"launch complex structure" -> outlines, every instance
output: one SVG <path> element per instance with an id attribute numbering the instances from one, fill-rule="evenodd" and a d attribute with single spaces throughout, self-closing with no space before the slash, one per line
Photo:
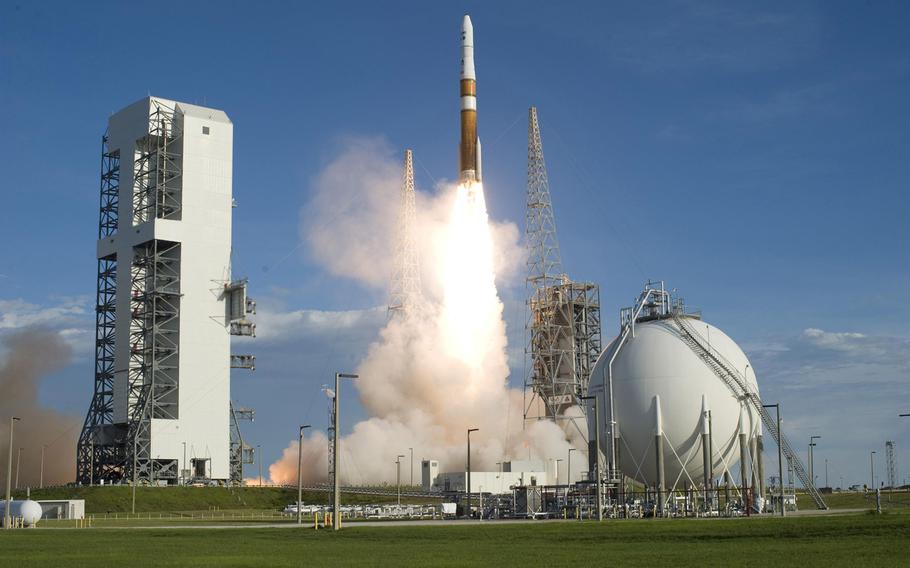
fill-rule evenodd
<path id="1" fill-rule="evenodd" d="M 111 116 L 102 143 L 99 225 L 97 247 L 97 287 L 94 391 L 77 446 L 77 482 L 81 484 L 115 484 L 242 483 L 242 465 L 253 461 L 253 449 L 242 440 L 239 421 L 254 418 L 252 409 L 235 408 L 230 398 L 231 368 L 255 369 L 255 356 L 231 354 L 231 336 L 255 336 L 255 325 L 247 317 L 255 312 L 255 302 L 248 298 L 246 279 L 232 279 L 231 266 L 233 124 L 223 111 L 148 96 Z"/>
<path id="2" fill-rule="evenodd" d="M 566 419 L 587 438 L 587 431 L 575 422 L 581 416 L 566 416 L 565 410 L 574 406 L 584 407 L 580 401 L 587 393 L 592 370 L 602 348 L 599 286 L 595 283 L 573 281 L 563 271 L 536 107 L 530 107 L 528 119 L 528 151 L 527 196 L 525 235 L 527 252 L 527 282 L 529 316 L 526 326 L 527 350 L 530 366 L 525 382 L 524 416 L 526 421 L 542 417 L 558 420 Z"/>

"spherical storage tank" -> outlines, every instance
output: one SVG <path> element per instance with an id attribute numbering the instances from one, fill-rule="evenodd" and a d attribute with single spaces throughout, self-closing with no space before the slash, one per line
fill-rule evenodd
<path id="1" fill-rule="evenodd" d="M 609 396 L 607 369 L 620 341 L 619 336 L 602 352 L 591 375 L 588 394 L 597 396 L 600 406 L 601 428 L 601 449 L 609 462 L 611 447 L 610 422 L 611 401 L 619 437 L 615 442 L 619 449 L 618 469 L 626 476 L 652 487 L 658 484 L 657 451 L 657 433 L 663 433 L 665 489 L 681 489 L 687 484 L 698 487 L 704 485 L 703 433 L 710 431 L 711 467 L 714 479 L 722 478 L 725 471 L 729 471 L 734 483 L 740 484 L 739 468 L 733 466 L 740 461 L 740 419 L 749 444 L 761 431 L 760 418 L 755 410 L 743 404 L 707 363 L 686 341 L 681 325 L 688 327 L 705 344 L 742 375 L 751 392 L 758 393 L 758 387 L 748 359 L 739 346 L 722 331 L 695 316 L 685 315 L 682 325 L 668 313 L 639 318 L 612 364 L 613 401 Z M 588 411 L 589 431 L 593 440 L 593 411 Z"/>
<path id="2" fill-rule="evenodd" d="M 30 500 L 21 500 L 11 501 L 10 511 L 12 519 L 22 519 L 22 523 L 27 527 L 34 526 L 40 519 L 42 515 L 42 509 L 39 503 L 29 499 Z M 5 517 L 5 513 L 6 501 L 0 498 L 0 523 Z"/>

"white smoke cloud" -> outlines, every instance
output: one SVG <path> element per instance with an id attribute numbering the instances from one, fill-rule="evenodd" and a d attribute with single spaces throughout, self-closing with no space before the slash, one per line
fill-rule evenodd
<path id="1" fill-rule="evenodd" d="M 492 470 L 502 460 L 563 458 L 571 444 L 584 452 L 586 448 L 577 430 L 567 433 L 550 421 L 523 422 L 523 392 L 508 387 L 507 330 L 495 284 L 514 278 L 525 259 L 515 224 L 488 222 L 482 187 L 466 188 L 443 185 L 433 194 L 418 192 L 417 234 L 422 268 L 424 298 L 405 315 L 389 320 L 359 365 L 356 386 L 363 405 L 371 417 L 355 425 L 341 443 L 342 482 L 354 484 L 393 482 L 396 474 L 395 457 L 413 450 L 415 459 L 439 459 L 443 470 L 462 470 L 465 464 L 467 428 L 480 428 L 472 437 L 472 465 Z M 315 181 L 312 196 L 302 216 L 305 236 L 314 258 L 332 272 L 372 287 L 386 286 L 391 272 L 402 166 L 392 161 L 393 151 L 383 141 L 354 139 Z M 304 441 L 304 479 L 309 482 L 326 480 L 326 437 L 316 434 Z M 268 470 L 272 483 L 292 483 L 297 476 L 297 441 L 293 442 Z"/>

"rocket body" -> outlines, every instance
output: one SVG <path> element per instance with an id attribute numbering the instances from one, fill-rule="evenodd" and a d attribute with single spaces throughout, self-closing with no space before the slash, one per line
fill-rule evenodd
<path id="1" fill-rule="evenodd" d="M 459 178 L 462 183 L 481 182 L 481 165 L 480 145 L 477 130 L 476 78 L 474 64 L 474 51 L 473 28 L 470 17 L 465 14 L 462 26 L 460 91 L 461 107 L 460 117 L 461 133 L 459 152 Z"/>

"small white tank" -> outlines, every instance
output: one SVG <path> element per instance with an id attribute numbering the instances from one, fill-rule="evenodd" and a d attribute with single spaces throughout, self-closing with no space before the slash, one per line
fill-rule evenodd
<path id="1" fill-rule="evenodd" d="M 39 503 L 29 499 L 27 500 L 21 500 L 11 501 L 11 517 L 14 519 L 21 518 L 23 523 L 27 527 L 35 526 L 42 516 L 42 509 Z M 0 500 L 0 522 L 6 518 L 5 512 L 6 500 Z"/>

